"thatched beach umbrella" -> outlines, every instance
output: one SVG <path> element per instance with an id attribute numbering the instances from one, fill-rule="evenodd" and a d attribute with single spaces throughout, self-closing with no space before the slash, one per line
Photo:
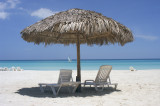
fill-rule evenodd
<path id="1" fill-rule="evenodd" d="M 93 11 L 78 9 L 70 9 L 70 10 L 62 12 L 57 13 L 42 20 L 26 28 L 21 32 L 22 36 L 22 38 L 28 42 L 33 42 L 36 44 L 44 43 L 45 45 L 54 44 L 62 44 L 67 45 L 72 44 L 76 44 L 77 48 L 77 75 L 76 79 L 77 81 L 81 81 L 80 60 L 80 44 L 84 44 L 91 45 L 95 44 L 100 45 L 114 44 L 117 43 L 123 46 L 125 43 L 133 41 L 133 37 L 131 31 L 126 27 L 118 22 L 99 13 Z"/>

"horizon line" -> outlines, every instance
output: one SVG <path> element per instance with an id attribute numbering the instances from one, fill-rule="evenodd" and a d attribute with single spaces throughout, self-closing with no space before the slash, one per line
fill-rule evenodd
<path id="1" fill-rule="evenodd" d="M 69 60 L 67 59 L 19 59 L 15 60 L 17 59 L 13 59 L 9 60 L 11 59 L 7 59 L 5 60 L 0 60 L 1 61 L 49 61 L 62 60 Z M 133 59 L 129 58 L 131 59 L 79 59 L 82 60 L 155 60 L 153 59 L 158 60 L 160 59 L 160 58 L 137 58 Z M 78 60 L 76 59 L 71 59 L 74 60 Z"/>

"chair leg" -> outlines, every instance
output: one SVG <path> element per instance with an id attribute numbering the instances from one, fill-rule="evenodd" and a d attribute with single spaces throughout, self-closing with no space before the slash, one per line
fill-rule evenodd
<path id="1" fill-rule="evenodd" d="M 54 96 L 58 95 L 58 92 L 56 93 L 55 89 L 52 85 L 51 87 L 52 91 Z"/>
<path id="2" fill-rule="evenodd" d="M 103 92 L 104 86 L 103 84 L 102 90 Z"/>
<path id="3" fill-rule="evenodd" d="M 117 84 L 115 84 L 115 91 L 117 87 Z"/>
<path id="4" fill-rule="evenodd" d="M 79 84 L 76 84 L 72 92 L 72 93 L 76 93 L 75 92 Z"/>
<path id="5" fill-rule="evenodd" d="M 109 84 L 106 85 L 109 87 Z"/>
<path id="6" fill-rule="evenodd" d="M 84 86 L 85 88 L 85 84 L 84 82 Z"/>
<path id="7" fill-rule="evenodd" d="M 39 85 L 40 87 L 41 92 L 44 92 L 43 86 L 41 85 Z"/>
<path id="8" fill-rule="evenodd" d="M 57 92 L 57 96 L 59 92 L 62 86 L 62 85 L 58 88 Z"/>
<path id="9" fill-rule="evenodd" d="M 71 86 L 67 86 L 69 93 L 71 93 L 71 91 L 69 87 Z"/>
<path id="10" fill-rule="evenodd" d="M 103 85 L 101 90 L 99 89 L 98 89 L 97 85 L 93 85 L 95 86 L 95 90 L 98 91 L 103 91 L 104 87 L 104 85 Z"/>
<path id="11" fill-rule="evenodd" d="M 113 84 L 108 84 L 108 87 L 110 85 L 114 85 L 114 90 L 116 90 L 118 85 L 118 83 L 111 83 Z"/>

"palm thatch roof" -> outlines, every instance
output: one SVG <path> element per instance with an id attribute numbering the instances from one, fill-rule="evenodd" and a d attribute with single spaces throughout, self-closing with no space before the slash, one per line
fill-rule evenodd
<path id="1" fill-rule="evenodd" d="M 55 44 L 63 44 L 67 45 L 69 44 L 73 44 L 77 42 L 77 36 L 79 36 L 80 44 L 84 44 L 87 43 L 88 45 L 97 44 L 97 45 L 110 44 L 118 43 L 122 45 L 126 44 L 125 43 L 133 41 L 133 36 L 131 31 L 126 27 L 118 22 L 99 13 L 93 11 L 78 9 L 71 9 L 66 11 L 57 13 L 42 20 L 26 28 L 21 32 L 22 36 L 23 39 L 29 42 L 33 42 L 37 44 L 41 43 L 45 43 L 46 45 L 54 43 Z"/>

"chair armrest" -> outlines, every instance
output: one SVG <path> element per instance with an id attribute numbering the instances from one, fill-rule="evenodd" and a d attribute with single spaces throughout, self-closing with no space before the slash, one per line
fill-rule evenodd
<path id="1" fill-rule="evenodd" d="M 87 81 L 95 81 L 93 80 L 84 80 Z"/>
<path id="2" fill-rule="evenodd" d="M 86 80 L 85 79 L 84 84 L 87 82 L 94 82 L 94 80 Z"/>

